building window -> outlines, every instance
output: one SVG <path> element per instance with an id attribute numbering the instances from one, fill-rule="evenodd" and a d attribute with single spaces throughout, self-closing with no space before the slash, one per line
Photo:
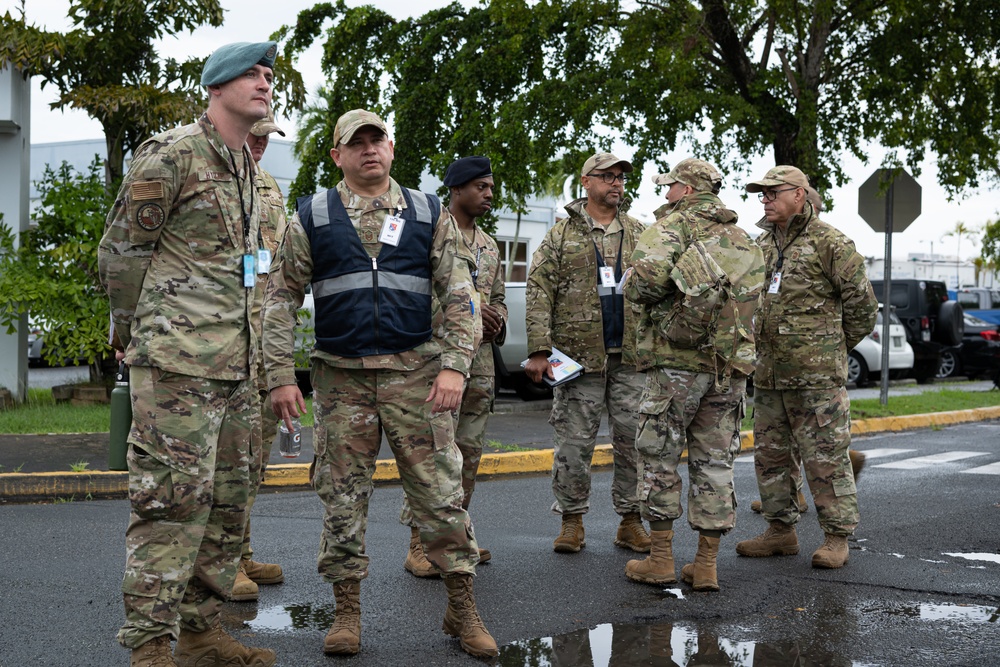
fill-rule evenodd
<path id="1" fill-rule="evenodd" d="M 527 241 L 519 241 L 515 244 L 514 240 L 498 238 L 497 241 L 502 269 L 507 282 L 526 282 L 528 265 L 527 251 L 528 247 Z"/>

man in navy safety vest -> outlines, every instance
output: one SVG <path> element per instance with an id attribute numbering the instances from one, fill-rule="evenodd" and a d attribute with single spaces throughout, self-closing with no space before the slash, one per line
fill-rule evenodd
<path id="1" fill-rule="evenodd" d="M 345 177 L 333 188 L 299 200 L 269 280 L 264 307 L 264 355 L 274 413 L 288 424 L 306 408 L 294 377 L 293 326 L 307 286 L 311 283 L 315 306 L 315 347 L 312 353 L 315 430 L 311 481 L 326 508 L 317 568 L 324 580 L 333 584 L 337 616 L 323 643 L 326 654 L 356 654 L 360 649 L 360 582 L 369 572 L 364 540 L 373 474 L 383 432 L 391 446 L 426 556 L 443 573 L 449 600 L 442 629 L 460 639 L 463 650 L 482 658 L 498 655 L 497 647 L 478 615 L 471 586 L 479 551 L 468 515 L 463 508 L 462 457 L 454 441 L 452 411 L 459 406 L 473 351 L 474 320 L 469 307 L 473 289 L 467 261 L 458 257 L 459 231 L 436 197 L 399 186 L 389 175 L 394 154 L 385 124 L 376 114 L 358 108 L 342 115 L 335 126 L 331 156 Z M 439 335 L 432 335 L 432 302 L 436 297 L 444 313 Z"/>

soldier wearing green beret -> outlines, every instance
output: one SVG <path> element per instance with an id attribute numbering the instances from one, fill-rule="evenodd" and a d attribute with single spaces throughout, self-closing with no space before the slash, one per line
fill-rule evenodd
<path id="1" fill-rule="evenodd" d="M 256 167 L 246 143 L 252 125 L 269 113 L 276 42 L 225 44 L 206 59 L 201 80 L 209 95 L 208 109 L 197 122 L 156 135 L 139 146 L 110 213 L 99 249 L 99 274 L 109 296 L 119 356 L 131 366 L 132 421 L 128 457 L 131 516 L 126 535 L 127 557 L 123 585 L 126 621 L 117 636 L 120 643 L 131 650 L 131 667 L 206 664 L 275 665 L 275 652 L 241 645 L 221 628 L 220 611 L 233 586 L 239 561 L 254 454 L 250 430 L 259 404 L 255 374 L 258 331 L 251 325 L 262 203 L 255 187 Z M 172 656 L 171 638 L 178 640 Z"/>

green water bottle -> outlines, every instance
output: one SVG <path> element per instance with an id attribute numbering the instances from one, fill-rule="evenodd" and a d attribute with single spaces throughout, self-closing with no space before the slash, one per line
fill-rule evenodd
<path id="1" fill-rule="evenodd" d="M 116 376 L 116 382 L 111 394 L 111 417 L 109 447 L 109 471 L 124 471 L 128 470 L 126 458 L 128 446 L 127 441 L 132 421 L 132 414 L 128 372 L 124 362 L 120 362 L 119 370 Z"/>

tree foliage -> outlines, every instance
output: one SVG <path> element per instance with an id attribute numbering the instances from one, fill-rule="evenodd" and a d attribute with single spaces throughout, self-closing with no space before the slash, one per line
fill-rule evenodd
<path id="1" fill-rule="evenodd" d="M 1000 218 L 986 223 L 982 231 L 981 246 L 981 257 L 994 268 L 1000 266 Z"/>
<path id="2" fill-rule="evenodd" d="M 462 154 L 486 154 L 493 160 L 506 205 L 517 209 L 553 175 L 572 173 L 585 155 L 620 138 L 634 148 L 634 163 L 657 162 L 683 142 L 727 172 L 746 170 L 752 160 L 770 151 L 775 162 L 800 166 L 821 189 L 848 181 L 840 159 L 847 152 L 867 162 L 866 146 L 874 143 L 887 149 L 886 167 L 906 166 L 915 175 L 929 151 L 939 156 L 939 181 L 951 195 L 1000 178 L 1000 114 L 996 113 L 1000 84 L 1000 5 L 993 0 L 738 0 L 490 0 L 469 9 L 455 3 L 412 19 L 396 19 L 370 6 L 347 8 L 342 0 L 300 12 L 296 25 L 277 32 L 292 58 L 320 38 L 324 41 L 323 68 L 328 77 L 324 109 L 315 108 L 311 138 L 329 149 L 336 116 L 360 105 L 393 117 L 397 146 L 396 176 L 413 183 L 425 168 L 440 176 L 447 162 Z M 300 173 L 298 195 L 332 184 L 340 174 L 323 163 Z"/>
<path id="3" fill-rule="evenodd" d="M 109 322 L 107 299 L 98 276 L 97 247 L 104 225 L 106 212 L 114 202 L 105 187 L 101 160 L 96 156 L 85 174 L 77 172 L 65 161 L 56 171 L 46 166 L 42 179 L 36 185 L 41 195 L 40 206 L 32 215 L 33 225 L 21 235 L 19 245 L 15 245 L 12 230 L 0 225 L 0 323 L 10 334 L 22 314 L 29 312 L 35 326 L 40 328 L 44 337 L 43 355 L 52 363 L 67 359 L 86 358 L 91 367 L 92 379 L 99 379 L 101 363 L 108 353 L 107 339 Z"/>
<path id="4" fill-rule="evenodd" d="M 40 76 L 43 89 L 48 84 L 57 88 L 60 97 L 50 105 L 53 109 L 80 108 L 103 125 L 107 151 L 105 182 L 108 187 L 123 176 L 124 156 L 156 132 L 197 119 L 205 105 L 205 97 L 199 81 L 204 58 L 183 61 L 159 57 L 153 42 L 166 37 L 180 35 L 204 25 L 222 26 L 223 10 L 218 0 L 153 0 L 144 3 L 131 0 L 72 0 L 68 14 L 74 28 L 64 33 L 47 31 L 28 23 L 25 14 L 16 19 L 8 12 L 0 18 L 0 68 L 11 64 L 29 76 Z M 298 106 L 305 99 L 301 76 L 280 57 L 275 67 L 277 77 L 285 77 L 280 89 L 289 106 Z"/>

